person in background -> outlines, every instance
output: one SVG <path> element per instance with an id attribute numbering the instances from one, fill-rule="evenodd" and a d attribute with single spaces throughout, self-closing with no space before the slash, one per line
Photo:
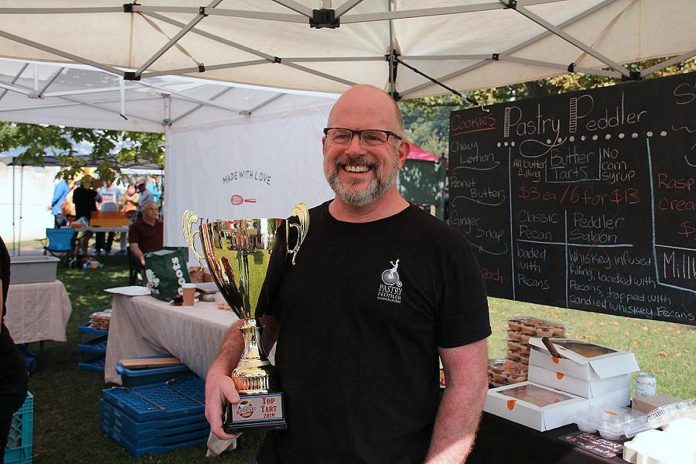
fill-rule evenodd
<path id="1" fill-rule="evenodd" d="M 337 100 L 330 113 L 322 142 L 325 176 L 336 197 L 310 210 L 309 230 L 294 264 L 283 252 L 273 254 L 255 314 L 264 329 L 265 342 L 277 340 L 275 360 L 280 391 L 284 392 L 286 429 L 269 431 L 256 457 L 256 464 L 353 463 L 411 463 L 444 464 L 463 463 L 471 450 L 487 391 L 486 338 L 491 334 L 486 293 L 475 252 L 461 232 L 407 202 L 398 192 L 395 180 L 411 147 L 404 137 L 403 119 L 395 102 L 383 90 L 364 85 L 351 88 Z M 229 374 L 239 361 L 244 345 L 239 322 L 232 325 L 206 375 L 206 417 L 215 436 L 225 439 L 235 437 L 224 432 L 221 420 L 224 402 L 237 404 L 241 399 Z M 440 393 L 438 354 L 442 361 L 448 387 Z"/>
<path id="2" fill-rule="evenodd" d="M 125 194 L 123 197 L 123 203 L 121 209 L 127 216 L 129 220 L 129 226 L 133 224 L 137 218 L 139 193 L 137 192 L 134 184 L 129 184 Z M 127 250 L 127 234 L 121 233 L 120 236 L 120 253 L 125 254 Z"/>
<path id="3" fill-rule="evenodd" d="M 138 205 L 139 195 L 134 184 L 129 184 L 126 192 L 123 199 L 122 211 L 123 211 L 130 217 L 134 216 L 138 209 Z"/>
<path id="4" fill-rule="evenodd" d="M 75 206 L 75 210 L 76 222 L 81 222 L 88 226 L 93 211 L 97 211 L 97 204 L 101 199 L 98 192 L 93 188 L 94 180 L 91 176 L 84 176 L 81 180 L 79 185 L 73 193 L 73 202 Z M 83 233 L 80 239 L 80 251 L 83 256 L 88 256 L 87 248 L 89 240 L 92 235 L 91 230 Z"/>
<path id="5" fill-rule="evenodd" d="M 159 208 L 153 201 L 145 203 L 142 207 L 143 216 L 130 226 L 129 231 L 128 238 L 132 255 L 136 262 L 145 267 L 145 258 L 144 254 L 149 251 L 154 251 L 163 247 L 163 224 L 159 217 Z"/>
<path id="6" fill-rule="evenodd" d="M 28 375 L 25 362 L 13 341 L 4 322 L 4 318 L 7 311 L 6 303 L 10 280 L 10 257 L 4 242 L 0 236 L 0 464 L 4 461 L 4 456 L 13 415 L 24 403 L 28 388 Z"/>
<path id="7" fill-rule="evenodd" d="M 117 212 L 120 198 L 120 191 L 111 181 L 107 181 L 98 191 L 101 201 L 99 208 L 99 212 Z M 115 233 L 113 232 L 108 232 L 108 237 L 106 232 L 96 232 L 96 242 L 95 247 L 97 256 L 103 252 L 107 255 L 110 255 Z"/>
<path id="8" fill-rule="evenodd" d="M 159 188 L 155 178 L 153 177 L 149 177 L 148 180 L 147 185 L 147 189 L 151 191 L 153 195 L 153 202 L 154 202 L 159 205 L 160 203 L 161 194 L 161 190 Z"/>
<path id="9" fill-rule="evenodd" d="M 51 205 L 49 208 L 54 216 L 54 228 L 59 228 L 67 225 L 67 217 L 63 214 L 62 207 L 63 203 L 66 199 L 68 193 L 70 189 L 68 183 L 64 178 L 60 178 L 57 184 L 55 185 Z"/>
<path id="10" fill-rule="evenodd" d="M 143 207 L 146 203 L 153 202 L 154 204 L 154 197 L 152 192 L 146 186 L 147 182 L 147 178 L 140 178 L 136 184 L 136 188 L 139 193 L 138 202 L 138 218 L 141 218 L 143 214 Z"/>

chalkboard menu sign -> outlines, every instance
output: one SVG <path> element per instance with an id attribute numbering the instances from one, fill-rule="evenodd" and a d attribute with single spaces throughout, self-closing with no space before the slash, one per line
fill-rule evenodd
<path id="1" fill-rule="evenodd" d="M 450 116 L 450 222 L 461 230 L 476 249 L 490 296 L 623 316 L 660 320 L 696 325 L 696 73 L 543 98 L 455 112 Z"/>

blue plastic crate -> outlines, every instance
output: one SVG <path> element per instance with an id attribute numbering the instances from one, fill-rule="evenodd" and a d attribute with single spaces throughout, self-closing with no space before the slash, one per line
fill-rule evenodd
<path id="1" fill-rule="evenodd" d="M 127 441 L 133 448 L 143 448 L 159 446 L 165 446 L 176 445 L 177 443 L 188 442 L 199 439 L 207 439 L 209 433 L 209 429 L 200 428 L 191 431 L 181 432 L 173 435 L 157 436 L 152 436 L 148 435 L 137 437 L 128 436 L 115 429 L 109 424 L 104 422 L 100 422 L 100 426 L 109 436 L 113 437 L 117 436 L 123 440 Z"/>
<path id="2" fill-rule="evenodd" d="M 154 445 L 165 445 L 178 442 L 192 437 L 196 435 L 204 436 L 209 434 L 210 428 L 205 420 L 190 424 L 174 427 L 153 430 L 142 433 L 136 433 L 130 428 L 109 420 L 102 415 L 99 422 L 138 447 Z"/>
<path id="3" fill-rule="evenodd" d="M 205 404 L 205 382 L 195 375 L 182 377 L 167 381 L 166 384 L 179 393 L 199 403 Z"/>
<path id="4" fill-rule="evenodd" d="M 17 448 L 11 448 L 13 449 L 6 448 L 4 459 L 5 464 L 31 464 L 32 460 L 32 446 L 28 445 Z"/>
<path id="5" fill-rule="evenodd" d="M 131 369 L 125 368 L 119 363 L 116 368 L 116 372 L 121 376 L 122 386 L 127 387 L 134 387 L 164 382 L 178 377 L 194 375 L 184 364 L 181 364 L 165 367 L 142 369 Z M 158 354 L 147 356 L 139 357 L 135 359 L 147 359 L 167 357 L 172 356 L 168 354 Z"/>
<path id="6" fill-rule="evenodd" d="M 142 422 L 136 421 L 120 411 L 108 402 L 102 399 L 100 402 L 100 420 L 104 423 L 123 435 L 130 437 L 139 438 L 153 436 L 161 436 L 174 435 L 178 433 L 202 429 L 209 429 L 209 425 L 203 415 L 186 416 L 179 418 L 155 420 Z"/>
<path id="7" fill-rule="evenodd" d="M 146 433 L 158 430 L 193 424 L 207 424 L 204 415 L 196 415 L 172 418 L 168 419 L 158 419 L 140 422 L 135 420 L 104 399 L 100 399 L 100 415 L 103 420 L 110 422 L 122 428 L 128 428 L 134 434 Z"/>
<path id="8" fill-rule="evenodd" d="M 20 408 L 13 416 L 4 457 L 6 464 L 22 464 L 31 462 L 33 435 L 33 406 L 34 400 L 33 395 L 29 392 L 24 403 Z"/>
<path id="9" fill-rule="evenodd" d="M 165 384 L 157 384 L 131 388 L 115 387 L 103 390 L 102 397 L 123 412 L 139 422 L 151 420 L 197 415 L 203 414 L 204 410 L 204 394 L 204 382 L 193 375 L 176 379 Z M 179 385 L 188 390 L 188 394 L 183 394 L 175 389 L 174 385 Z"/>
<path id="10" fill-rule="evenodd" d="M 122 435 L 115 432 L 107 426 L 101 423 L 99 428 L 114 440 L 120 444 L 136 457 L 141 457 L 147 454 L 159 454 L 169 452 L 181 448 L 202 445 L 207 442 L 207 434 L 204 436 L 196 436 L 195 438 L 183 437 L 183 441 L 178 442 L 165 445 L 157 445 L 137 446 Z"/>
<path id="11" fill-rule="evenodd" d="M 105 354 L 98 354 L 98 355 L 86 361 L 78 362 L 78 366 L 80 369 L 93 371 L 98 372 L 104 372 L 105 364 Z"/>
<path id="12" fill-rule="evenodd" d="M 107 335 L 104 335 L 79 344 L 78 345 L 78 351 L 83 352 L 100 354 L 104 354 L 106 353 L 108 337 Z"/>

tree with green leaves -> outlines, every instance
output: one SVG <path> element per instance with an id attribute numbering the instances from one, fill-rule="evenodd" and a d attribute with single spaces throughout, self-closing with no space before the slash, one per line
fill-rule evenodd
<path id="1" fill-rule="evenodd" d="M 622 80 L 593 75 L 569 73 L 538 81 L 534 81 L 494 88 L 476 90 L 466 94 L 467 100 L 457 95 L 447 95 L 423 98 L 399 102 L 404 118 L 407 138 L 431 153 L 445 157 L 447 153 L 450 112 L 473 107 L 472 100 L 483 106 L 529 98 L 535 98 L 619 84 Z M 696 57 L 665 68 L 650 75 L 649 79 L 696 71 Z M 645 69 L 658 63 L 663 59 L 657 59 L 629 65 L 629 69 L 634 70 Z"/>
<path id="2" fill-rule="evenodd" d="M 57 126 L 2 122 L 0 126 L 0 151 L 15 149 L 25 150 L 15 159 L 19 164 L 41 166 L 45 164 L 46 153 L 56 156 L 60 161 L 61 169 L 56 176 L 71 179 L 78 177 L 86 167 L 94 167 L 99 180 L 112 181 L 120 174 L 122 169 L 144 164 L 164 166 L 164 143 L 163 134 L 75 128 Z M 75 147 L 85 143 L 92 148 L 89 156 L 78 156 Z"/>

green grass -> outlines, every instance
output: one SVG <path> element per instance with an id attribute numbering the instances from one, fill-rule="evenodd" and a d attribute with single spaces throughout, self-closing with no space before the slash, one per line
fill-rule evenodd
<path id="1" fill-rule="evenodd" d="M 46 342 L 38 361 L 38 370 L 29 383 L 35 398 L 34 425 L 34 460 L 35 464 L 54 463 L 177 463 L 203 462 L 205 446 L 176 451 L 172 453 L 136 459 L 98 429 L 100 392 L 105 387 L 102 374 L 79 370 L 76 363 L 86 355 L 78 353 L 78 325 L 88 320 L 90 313 L 110 306 L 110 297 L 103 289 L 127 284 L 127 262 L 125 257 L 98 258 L 107 265 L 99 270 L 76 270 L 59 268 L 59 279 L 63 281 L 70 295 L 73 309 L 67 331 L 68 343 Z M 658 393 L 687 398 L 696 396 L 696 365 L 694 361 L 696 332 L 693 327 L 660 322 L 639 320 L 546 307 L 496 299 L 490 299 L 493 334 L 489 342 L 489 357 L 503 357 L 505 352 L 506 319 L 513 316 L 530 315 L 565 323 L 572 337 L 635 352 L 641 368 L 655 373 L 658 378 Z M 216 463 L 251 463 L 262 436 L 260 432 L 244 434 L 241 450 L 224 454 Z M 32 349 L 38 353 L 38 344 L 32 344 Z"/>

